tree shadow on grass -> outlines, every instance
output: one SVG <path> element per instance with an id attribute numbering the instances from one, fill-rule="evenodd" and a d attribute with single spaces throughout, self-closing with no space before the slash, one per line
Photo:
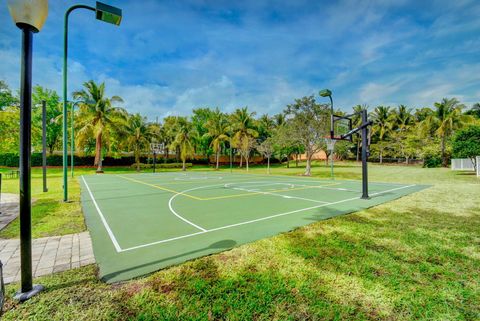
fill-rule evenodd
<path id="1" fill-rule="evenodd" d="M 186 252 L 173 256 L 166 258 L 161 259 L 138 265 L 125 269 L 117 271 L 116 272 L 107 274 L 102 277 L 102 280 L 107 281 L 123 273 L 136 270 L 142 268 L 158 264 L 167 261 L 188 256 L 197 253 L 207 250 L 211 250 L 212 252 L 211 254 L 220 252 L 221 251 L 230 249 L 234 247 L 237 243 L 236 241 L 228 239 L 215 242 L 208 246 L 198 249 Z"/>

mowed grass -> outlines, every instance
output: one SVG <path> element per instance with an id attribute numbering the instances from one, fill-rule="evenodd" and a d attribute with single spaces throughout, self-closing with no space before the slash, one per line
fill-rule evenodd
<path id="1" fill-rule="evenodd" d="M 47 182 L 48 192 L 44 193 L 43 188 L 42 172 L 41 168 L 34 168 L 32 171 L 32 198 L 34 202 L 32 209 L 32 236 L 36 238 L 48 236 L 69 234 L 83 231 L 86 229 L 80 205 L 80 187 L 77 178 L 69 179 L 69 193 L 71 202 L 67 203 L 63 202 L 63 184 L 61 168 L 49 168 Z M 19 238 L 19 222 L 18 218 L 8 225 L 6 229 L 0 231 L 0 238 Z M 19 193 L 19 179 L 3 179 L 2 193 Z M 11 170 L 7 168 L 0 168 L 0 172 L 5 173 Z M 79 169 L 77 174 L 85 174 L 87 171 L 83 169 Z M 89 171 L 94 174 L 94 169 Z"/>
<path id="2" fill-rule="evenodd" d="M 42 294 L 23 304 L 16 304 L 11 298 L 19 284 L 8 285 L 5 320 L 296 320 L 350 319 L 361 320 L 479 320 L 480 314 L 480 179 L 464 173 L 452 172 L 448 169 L 426 169 L 415 167 L 370 165 L 370 180 L 375 181 L 426 184 L 434 186 L 418 193 L 360 212 L 314 223 L 291 232 L 238 247 L 226 252 L 202 258 L 160 271 L 146 277 L 114 285 L 107 285 L 97 280 L 95 266 L 90 266 L 34 280 L 48 288 Z M 341 163 L 335 170 L 336 176 L 346 179 L 360 179 L 361 168 L 356 164 Z M 271 174 L 299 175 L 303 169 L 274 167 Z M 317 177 L 329 177 L 329 167 L 317 166 L 312 174 Z M 251 168 L 251 173 L 265 174 L 265 168 Z"/>

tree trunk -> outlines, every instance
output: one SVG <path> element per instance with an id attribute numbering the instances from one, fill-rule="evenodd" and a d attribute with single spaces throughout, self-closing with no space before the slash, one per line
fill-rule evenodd
<path id="1" fill-rule="evenodd" d="M 295 154 L 296 160 L 296 167 L 298 167 L 299 161 L 299 154 L 297 153 Z"/>
<path id="2" fill-rule="evenodd" d="M 169 152 L 169 148 L 167 147 L 165 148 L 164 157 L 164 163 L 166 163 L 168 158 Z"/>
<path id="3" fill-rule="evenodd" d="M 289 166 L 289 156 L 285 157 L 287 158 L 287 168 L 291 168 Z"/>
<path id="4" fill-rule="evenodd" d="M 239 167 L 242 168 L 243 164 L 242 163 L 243 157 L 242 159 L 242 155 L 240 152 L 240 160 Z"/>
<path id="5" fill-rule="evenodd" d="M 182 160 L 182 171 L 186 171 L 186 158 L 185 158 L 183 159 Z"/>
<path id="6" fill-rule="evenodd" d="M 380 150 L 379 155 L 379 163 L 382 164 L 383 162 L 383 150 Z"/>
<path id="7" fill-rule="evenodd" d="M 96 140 L 96 153 L 94 163 L 94 165 L 97 165 L 97 172 L 102 172 L 102 160 L 101 162 L 102 154 L 102 134 L 101 132 L 97 135 Z"/>
<path id="8" fill-rule="evenodd" d="M 249 157 L 245 157 L 246 167 L 247 173 L 249 170 Z"/>
<path id="9" fill-rule="evenodd" d="M 216 156 L 216 170 L 220 169 L 219 168 L 219 157 L 220 151 L 217 151 Z"/>
<path id="10" fill-rule="evenodd" d="M 139 162 L 140 164 L 140 158 L 138 150 L 135 150 L 135 157 L 136 167 L 136 171 L 138 172 L 140 171 L 140 167 Z"/>
<path id="11" fill-rule="evenodd" d="M 445 167 L 447 167 L 447 162 L 445 152 L 445 135 L 442 135 L 441 144 L 441 149 L 442 165 Z"/>
<path id="12" fill-rule="evenodd" d="M 307 152 L 307 160 L 306 167 L 304 175 L 307 176 L 311 176 L 311 159 L 313 155 L 313 153 L 311 153 Z"/>
<path id="13" fill-rule="evenodd" d="M 270 157 L 267 157 L 267 173 L 270 174 Z"/>

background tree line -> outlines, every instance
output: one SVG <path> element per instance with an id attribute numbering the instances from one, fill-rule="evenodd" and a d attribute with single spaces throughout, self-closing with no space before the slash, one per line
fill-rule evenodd
<path id="1" fill-rule="evenodd" d="M 240 157 L 239 166 L 248 168 L 252 154 L 263 155 L 269 163 L 271 157 L 287 162 L 287 167 L 292 159 L 298 161 L 299 155 L 304 154 L 306 161 L 305 175 L 310 175 L 311 161 L 316 152 L 327 149 L 324 138 L 330 134 L 329 104 L 319 104 L 314 95 L 296 99 L 281 112 L 272 116 L 265 114 L 259 116 L 247 107 L 238 108 L 230 113 L 225 113 L 216 108 L 205 107 L 193 109 L 191 116 L 167 116 L 160 122 L 153 122 L 138 113 L 130 114 L 122 106 L 123 100 L 120 96 L 106 97 L 104 84 L 87 81 L 82 89 L 72 93 L 78 107 L 74 111 L 74 131 L 76 152 L 80 155 L 95 155 L 94 165 L 101 167 L 101 158 L 107 156 L 118 157 L 126 153 L 132 153 L 139 170 L 140 157 L 150 152 L 150 142 L 164 144 L 164 159 L 173 154 L 186 167 L 186 160 L 196 155 L 207 157 L 214 156 L 216 169 L 220 164 L 220 157 L 232 153 Z M 431 106 L 415 109 L 402 105 L 396 107 L 378 106 L 369 111 L 369 117 L 375 122 L 370 132 L 371 156 L 381 163 L 386 158 L 402 158 L 408 163 L 410 159 L 424 159 L 428 166 L 447 165 L 452 153 L 452 138 L 457 130 L 480 123 L 480 104 L 476 103 L 469 110 L 455 98 L 445 98 Z M 47 146 L 50 154 L 61 149 L 62 131 L 62 108 L 59 95 L 54 91 L 36 85 L 33 90 L 32 142 L 34 151 L 41 151 L 41 100 L 47 101 Z M 0 81 L 0 153 L 18 153 L 19 120 L 18 93 L 13 93 L 4 81 Z M 360 158 L 360 138 L 356 135 L 352 142 L 342 141 L 335 145 L 335 157 L 339 159 Z M 337 114 L 357 113 L 363 109 L 370 109 L 365 105 L 357 105 L 349 112 L 337 110 Z M 360 117 L 353 117 L 354 128 L 361 123 Z"/>

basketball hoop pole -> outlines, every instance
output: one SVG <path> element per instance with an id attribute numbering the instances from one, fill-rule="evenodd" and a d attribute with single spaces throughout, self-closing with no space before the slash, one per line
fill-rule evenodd
<path id="1" fill-rule="evenodd" d="M 330 151 L 330 156 L 331 160 L 330 158 L 331 168 L 331 179 L 334 180 L 334 160 L 333 156 L 334 152 L 334 145 L 333 145 L 331 150 Z"/>
<path id="2" fill-rule="evenodd" d="M 366 109 L 362 109 L 361 113 L 362 123 L 362 160 L 362 199 L 369 199 L 368 190 L 368 168 L 367 161 L 368 155 L 367 151 L 368 147 L 367 137 L 368 133 L 368 115 Z"/>
<path id="3" fill-rule="evenodd" d="M 154 150 L 153 153 L 153 173 L 156 173 L 156 150 Z"/>

